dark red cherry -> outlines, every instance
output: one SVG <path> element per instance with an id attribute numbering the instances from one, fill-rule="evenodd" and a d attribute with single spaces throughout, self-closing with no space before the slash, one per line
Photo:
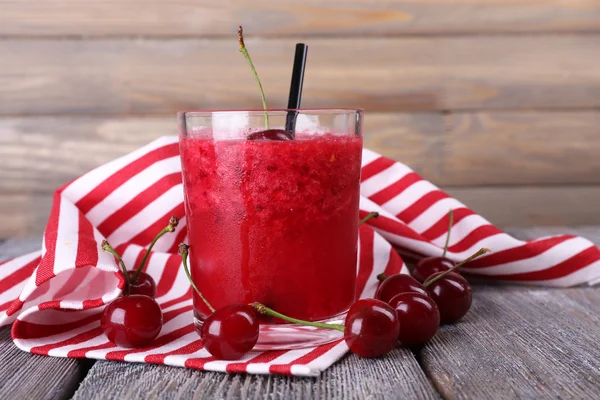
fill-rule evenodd
<path id="1" fill-rule="evenodd" d="M 141 271 L 135 281 L 134 283 L 133 278 L 135 274 L 135 271 L 128 271 L 129 283 L 129 293 L 133 295 L 133 294 L 137 294 L 144 295 L 154 298 L 156 294 L 156 284 L 154 280 L 150 275 L 145 272 Z"/>
<path id="2" fill-rule="evenodd" d="M 362 357 L 377 357 L 386 354 L 394 348 L 397 342 L 400 325 L 394 309 L 384 302 L 374 299 L 362 299 L 354 303 L 350 308 L 346 317 L 344 327 L 344 339 L 350 350 L 354 353 Z"/>
<path id="3" fill-rule="evenodd" d="M 282 141 L 293 140 L 292 136 L 289 131 L 278 129 L 268 129 L 270 130 L 265 130 L 257 132 L 252 133 L 246 138 L 249 140 L 269 140 Z"/>
<path id="4" fill-rule="evenodd" d="M 375 298 L 388 303 L 395 295 L 406 292 L 415 292 L 427 295 L 427 292 L 421 283 L 417 281 L 409 275 L 405 274 L 396 274 L 388 277 L 380 284 L 376 293 Z"/>
<path id="5" fill-rule="evenodd" d="M 122 347 L 131 348 L 146 346 L 150 344 L 158 335 L 162 329 L 163 321 L 163 317 L 161 309 L 157 302 L 150 297 L 142 295 L 130 295 L 118 298 L 107 305 L 103 312 L 101 320 L 101 326 L 108 339 L 115 344 Z"/>
<path id="6" fill-rule="evenodd" d="M 213 312 L 204 322 L 201 331 L 201 336 L 205 349 L 212 355 L 218 359 L 225 360 L 235 360 L 240 358 L 245 354 L 253 349 L 258 339 L 259 333 L 259 322 L 258 317 L 255 311 L 251 306 L 242 304 L 231 304 Z"/>
<path id="7" fill-rule="evenodd" d="M 448 270 L 455 266 L 455 263 L 451 260 L 445 257 L 428 257 L 420 260 L 416 265 L 412 272 L 412 276 L 421 283 L 424 283 L 427 278 L 433 274 L 437 272 L 443 272 Z M 454 271 L 458 273 L 458 269 Z"/>
<path id="8" fill-rule="evenodd" d="M 439 309 L 441 323 L 452 323 L 463 317 L 468 311 L 472 302 L 472 290 L 470 285 L 465 278 L 458 274 L 451 272 L 443 277 L 432 283 L 427 288 L 429 295 L 435 302 Z M 429 281 L 439 275 L 443 274 L 443 272 L 439 272 L 428 277 L 426 281 Z"/>
<path id="9" fill-rule="evenodd" d="M 407 346 L 423 344 L 432 338 L 437 331 L 440 323 L 440 314 L 437 305 L 429 296 L 414 292 L 407 292 L 396 295 L 392 298 L 389 303 L 391 307 L 395 309 L 400 325 L 400 330 L 398 338 L 401 344 Z"/>

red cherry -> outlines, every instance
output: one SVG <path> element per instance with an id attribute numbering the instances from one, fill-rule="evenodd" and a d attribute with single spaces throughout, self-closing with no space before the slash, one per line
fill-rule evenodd
<path id="1" fill-rule="evenodd" d="M 150 275 L 145 272 L 141 271 L 138 276 L 134 282 L 133 278 L 135 274 L 135 271 L 128 271 L 129 285 L 129 292 L 132 296 L 134 294 L 145 295 L 154 298 L 156 294 L 156 284 L 154 280 Z"/>
<path id="2" fill-rule="evenodd" d="M 149 344 L 157 337 L 161 330 L 163 323 L 163 318 L 161 309 L 157 302 L 150 297 L 142 295 L 130 295 L 118 298 L 107 305 L 103 312 L 101 320 L 101 326 L 108 339 L 115 344 L 122 347 L 132 348 L 145 346 Z"/>
<path id="3" fill-rule="evenodd" d="M 396 344 L 400 328 L 400 324 L 393 308 L 381 301 L 374 299 L 362 299 L 354 303 L 350 308 L 346 317 L 344 327 L 344 339 L 352 352 L 362 357 L 377 357 L 385 354 L 392 350 Z"/>
<path id="4" fill-rule="evenodd" d="M 246 138 L 249 140 L 271 140 L 282 141 L 293 140 L 292 136 L 289 131 L 278 129 L 268 129 L 270 130 L 265 130 L 257 132 L 251 134 Z"/>
<path id="5" fill-rule="evenodd" d="M 440 318 L 442 323 L 451 323 L 456 321 L 463 317 L 468 311 L 472 302 L 472 290 L 470 285 L 463 276 L 450 272 L 443 277 L 432 283 L 427 288 L 429 295 L 435 302 L 439 308 Z M 429 276 L 426 281 L 428 281 L 443 273 L 442 271 Z"/>
<path id="6" fill-rule="evenodd" d="M 254 347 L 258 339 L 259 333 L 259 322 L 258 317 L 255 311 L 251 306 L 242 304 L 231 304 L 213 312 L 204 322 L 201 331 L 201 337 L 205 348 L 210 354 L 219 359 L 224 360 L 235 360 L 240 358 Z"/>
<path id="7" fill-rule="evenodd" d="M 423 344 L 429 340 L 434 336 L 438 329 L 440 321 L 440 314 L 437 305 L 429 296 L 413 292 L 407 292 L 396 295 L 392 298 L 389 303 L 395 310 L 400 323 L 400 330 L 398 338 L 402 345 L 406 346 Z"/>
<path id="8" fill-rule="evenodd" d="M 396 295 L 405 292 L 415 292 L 427 295 L 427 292 L 421 283 L 417 281 L 409 275 L 405 274 L 396 274 L 388 277 L 381 283 L 375 295 L 375 298 L 387 303 Z"/>
<path id="9" fill-rule="evenodd" d="M 448 270 L 455 266 L 455 263 L 451 260 L 445 257 L 428 257 L 420 260 L 416 265 L 412 272 L 412 276 L 421 283 L 424 283 L 427 278 L 433 274 L 437 272 L 443 272 Z M 455 272 L 459 271 L 457 269 Z"/>

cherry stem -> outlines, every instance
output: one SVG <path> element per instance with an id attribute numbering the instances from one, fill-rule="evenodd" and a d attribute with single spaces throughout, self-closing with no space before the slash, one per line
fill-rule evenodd
<path id="1" fill-rule="evenodd" d="M 486 253 L 491 253 L 493 250 L 486 248 L 481 248 L 480 250 L 466 259 L 456 264 L 455 266 L 441 274 L 426 282 L 423 285 L 425 288 L 431 285 L 431 284 L 445 276 L 447 274 L 455 270 L 461 266 L 466 264 L 478 257 Z"/>
<path id="2" fill-rule="evenodd" d="M 169 221 L 169 224 L 162 230 L 159 233 L 153 240 L 147 250 L 140 264 L 136 269 L 134 274 L 131 279 L 131 283 L 136 283 L 139 276 L 154 246 L 158 240 L 165 234 L 169 232 L 174 232 L 178 224 L 179 220 L 176 216 L 172 216 Z"/>
<path id="3" fill-rule="evenodd" d="M 121 257 L 110 245 L 107 240 L 103 240 L 102 244 L 101 246 L 103 250 L 108 252 L 112 254 L 118 261 L 121 267 L 123 272 L 126 285 L 125 288 L 125 295 L 129 295 L 130 293 L 130 284 L 128 275 L 128 271 Z"/>
<path id="4" fill-rule="evenodd" d="M 379 213 L 377 212 L 371 212 L 361 220 L 358 224 L 358 226 L 360 226 L 366 222 L 373 218 L 377 218 L 379 217 Z"/>
<path id="5" fill-rule="evenodd" d="M 260 303 L 256 302 L 250 305 L 260 314 L 276 317 L 289 322 L 301 325 L 310 326 L 321 328 L 338 330 L 339 331 L 344 332 L 344 326 L 337 324 L 329 324 L 314 322 L 307 321 L 289 317 L 274 310 Z"/>
<path id="6" fill-rule="evenodd" d="M 451 209 L 448 214 L 449 220 L 448 230 L 444 247 L 442 257 L 445 257 L 448 249 L 451 234 L 451 230 L 453 225 L 453 212 Z"/>
<path id="7" fill-rule="evenodd" d="M 191 285 L 195 290 L 196 292 L 206 305 L 211 311 L 211 312 L 215 312 L 215 309 L 200 291 L 193 281 L 187 264 L 187 260 L 189 251 L 189 246 L 182 242 L 179 246 L 179 253 L 182 258 L 184 270 Z"/>
<path id="8" fill-rule="evenodd" d="M 385 273 L 381 273 L 377 275 L 377 279 L 382 282 L 383 281 L 387 279 L 387 275 L 383 274 Z"/>
<path id="9" fill-rule="evenodd" d="M 263 88 L 261 82 L 248 52 L 245 46 L 243 35 L 243 30 L 242 26 L 238 26 L 238 34 L 239 50 L 245 57 L 248 62 L 260 89 L 262 104 L 263 104 L 265 119 L 265 126 L 266 130 L 269 130 L 269 121 L 268 110 L 265 96 Z"/>

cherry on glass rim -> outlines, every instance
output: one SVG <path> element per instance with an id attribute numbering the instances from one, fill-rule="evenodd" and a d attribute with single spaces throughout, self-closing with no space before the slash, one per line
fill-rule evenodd
<path id="1" fill-rule="evenodd" d="M 350 308 L 345 319 L 344 330 L 344 339 L 349 348 L 353 353 L 363 357 L 377 357 L 386 354 L 395 347 L 400 329 L 400 324 L 393 308 L 387 304 L 379 300 L 373 299 L 363 299 L 355 302 Z"/>
<path id="2" fill-rule="evenodd" d="M 423 344 L 432 338 L 438 330 L 440 322 L 440 316 L 438 308 L 435 302 L 428 296 L 420 293 L 412 292 L 405 292 L 395 296 L 390 300 L 389 304 L 395 311 L 400 323 L 400 329 L 398 339 L 401 344 L 407 346 Z"/>
<path id="3" fill-rule="evenodd" d="M 257 314 L 252 306 L 241 304 L 231 304 L 213 312 L 204 320 L 201 331 L 201 339 L 206 350 L 212 355 L 218 359 L 225 360 L 235 360 L 240 358 L 245 354 L 253 349 L 258 339 L 259 333 L 259 322 Z"/>
<path id="4" fill-rule="evenodd" d="M 163 319 L 161 308 L 153 298 L 143 295 L 136 294 L 117 298 L 105 307 L 101 320 L 101 326 L 108 339 L 113 343 L 121 347 L 130 348 L 142 347 L 150 344 L 158 335 L 162 329 Z"/>
<path id="5" fill-rule="evenodd" d="M 254 141 L 262 140 L 279 141 L 284 141 L 293 140 L 291 133 L 285 130 L 277 129 L 271 129 L 267 130 L 264 130 L 252 133 L 253 134 L 248 135 L 247 139 Z"/>

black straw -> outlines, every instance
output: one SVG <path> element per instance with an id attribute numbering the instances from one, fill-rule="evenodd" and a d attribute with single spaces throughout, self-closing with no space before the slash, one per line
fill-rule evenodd
<path id="1" fill-rule="evenodd" d="M 302 43 L 297 43 L 296 45 L 294 62 L 287 109 L 292 110 L 296 110 L 300 108 L 303 83 L 308 46 Z M 295 135 L 295 125 L 298 112 L 296 111 L 288 111 L 286 118 L 286 130 L 291 133 L 292 137 Z"/>

